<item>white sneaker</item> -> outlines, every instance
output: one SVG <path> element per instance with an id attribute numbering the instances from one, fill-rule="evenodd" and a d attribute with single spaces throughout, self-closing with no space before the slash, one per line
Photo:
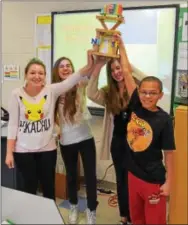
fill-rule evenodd
<path id="1" fill-rule="evenodd" d="M 76 205 L 70 204 L 69 217 L 69 224 L 77 224 L 78 218 L 78 205 Z"/>
<path id="2" fill-rule="evenodd" d="M 87 224 L 96 224 L 96 211 L 94 210 L 95 211 L 91 211 L 88 209 L 86 210 L 87 220 Z"/>

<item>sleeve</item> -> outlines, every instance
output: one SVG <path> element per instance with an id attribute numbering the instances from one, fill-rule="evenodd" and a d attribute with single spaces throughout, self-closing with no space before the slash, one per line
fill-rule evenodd
<path id="1" fill-rule="evenodd" d="M 74 73 L 65 80 L 61 82 L 57 83 L 54 83 L 50 85 L 50 87 L 56 98 L 57 98 L 62 94 L 66 93 L 67 92 L 80 81 L 87 79 L 87 77 L 86 79 L 84 75 L 84 77 L 80 75 L 81 74 L 77 72 L 75 73 Z"/>
<path id="2" fill-rule="evenodd" d="M 87 89 L 87 97 L 92 101 L 100 105 L 105 106 L 105 91 L 102 89 L 98 89 L 98 82 L 99 76 L 91 76 L 91 77 L 88 84 Z"/>
<path id="3" fill-rule="evenodd" d="M 9 101 L 8 108 L 9 115 L 8 130 L 7 139 L 13 139 L 15 140 L 17 136 L 17 133 L 19 125 L 19 107 L 18 98 L 17 100 L 16 95 L 14 91 L 13 91 L 11 95 L 11 97 Z"/>
<path id="4" fill-rule="evenodd" d="M 138 93 L 138 89 L 136 88 L 133 93 L 131 97 L 129 102 L 128 107 L 130 110 L 134 110 L 136 107 L 141 106 L 141 104 L 140 99 Z"/>
<path id="5" fill-rule="evenodd" d="M 79 87 L 84 88 L 86 88 L 88 84 L 89 80 L 90 79 L 86 76 L 87 77 L 83 77 L 83 78 L 79 83 Z"/>
<path id="6" fill-rule="evenodd" d="M 161 140 L 162 145 L 161 147 L 164 151 L 175 150 L 176 146 L 175 145 L 174 130 L 172 118 L 169 117 L 166 123 L 162 132 L 162 142 Z"/>

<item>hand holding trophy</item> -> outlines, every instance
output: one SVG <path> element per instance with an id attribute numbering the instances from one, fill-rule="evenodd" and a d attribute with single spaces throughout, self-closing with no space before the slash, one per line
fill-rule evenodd
<path id="1" fill-rule="evenodd" d="M 119 58 L 118 52 L 119 46 L 119 44 L 115 37 L 113 36 L 120 35 L 122 34 L 120 32 L 116 30 L 119 25 L 123 23 L 124 23 L 124 17 L 122 16 L 123 8 L 121 4 L 108 4 L 110 5 L 105 5 L 101 10 L 100 15 L 95 16 L 101 23 L 103 27 L 103 29 L 96 29 L 96 38 L 92 39 L 93 49 L 93 53 L 91 54 L 95 55 L 113 58 Z M 112 26 L 113 27 L 109 29 L 105 23 L 106 22 L 116 23 Z"/>

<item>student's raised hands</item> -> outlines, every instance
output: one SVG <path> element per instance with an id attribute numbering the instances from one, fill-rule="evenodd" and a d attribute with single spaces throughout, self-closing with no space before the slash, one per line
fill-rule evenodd
<path id="1" fill-rule="evenodd" d="M 92 74 L 93 77 L 98 77 L 102 68 L 102 67 L 111 59 L 103 56 L 98 56 L 94 55 L 93 58 L 94 56 L 94 64 Z"/>
<path id="2" fill-rule="evenodd" d="M 121 35 L 117 34 L 114 34 L 112 40 L 117 42 L 119 46 L 124 45 Z"/>
<path id="3" fill-rule="evenodd" d="M 92 53 L 93 50 L 88 50 L 87 53 L 87 63 L 85 67 L 84 65 L 84 67 L 79 70 L 81 71 L 79 71 L 82 76 L 90 76 L 91 73 L 93 69 L 94 63 L 94 59 Z"/>
<path id="4" fill-rule="evenodd" d="M 102 56 L 95 56 L 94 58 L 96 59 L 94 61 L 96 66 L 101 66 L 102 67 L 110 61 L 110 58 Z"/>
<path id="5" fill-rule="evenodd" d="M 113 37 L 116 42 L 117 40 L 119 47 L 120 61 L 121 69 L 122 67 L 122 72 L 124 77 L 125 85 L 127 89 L 129 97 L 131 97 L 134 90 L 135 90 L 136 86 L 136 84 L 132 76 L 132 68 L 130 63 L 128 57 L 126 50 L 125 45 L 122 39 L 121 35 L 117 34 L 116 33 Z"/>
<path id="6" fill-rule="evenodd" d="M 92 52 L 93 54 L 93 50 L 91 49 L 87 51 L 87 64 L 90 69 L 94 64 L 94 58 Z"/>

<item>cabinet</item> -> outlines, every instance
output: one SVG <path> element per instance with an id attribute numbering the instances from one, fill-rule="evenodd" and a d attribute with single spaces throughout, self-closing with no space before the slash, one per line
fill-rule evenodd
<path id="1" fill-rule="evenodd" d="M 1 136 L 1 185 L 8 188 L 22 190 L 23 188 L 23 181 L 20 173 L 16 167 L 12 168 L 14 169 L 9 169 L 5 163 L 6 152 L 7 138 L 6 136 Z"/>
<path id="2" fill-rule="evenodd" d="M 178 106 L 180 107 L 176 108 L 175 115 L 175 131 L 176 151 L 174 152 L 174 156 L 173 167 L 174 173 L 171 193 L 169 207 L 169 224 L 188 224 L 188 210 L 187 206 L 188 198 L 187 194 L 188 188 L 187 184 L 188 180 L 188 125 L 188 106 Z"/>

